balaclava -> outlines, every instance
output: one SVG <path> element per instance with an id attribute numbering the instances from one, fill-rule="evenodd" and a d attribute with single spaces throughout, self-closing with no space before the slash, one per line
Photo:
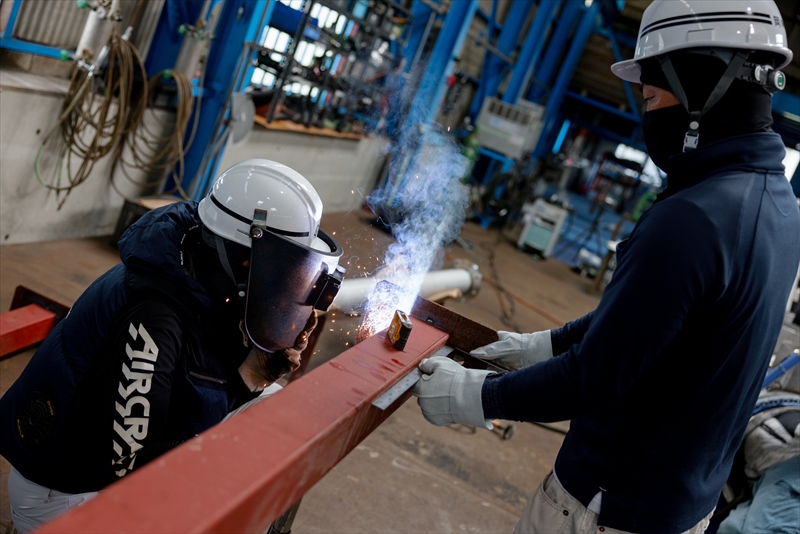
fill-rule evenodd
<path id="1" fill-rule="evenodd" d="M 725 138 L 748 133 L 771 131 L 772 120 L 771 107 L 771 94 L 760 85 L 736 79 L 717 103 L 703 115 L 700 125 L 699 148 Z M 670 157 L 682 152 L 684 139 L 689 123 L 689 113 L 681 104 L 645 112 L 643 119 L 643 132 L 649 155 L 657 166 L 668 173 Z M 686 95 L 691 111 L 701 110 L 726 69 L 726 64 L 719 58 L 687 51 L 672 52 L 669 56 Z M 641 69 L 640 82 L 673 92 L 657 58 L 649 58 L 639 62 Z"/>

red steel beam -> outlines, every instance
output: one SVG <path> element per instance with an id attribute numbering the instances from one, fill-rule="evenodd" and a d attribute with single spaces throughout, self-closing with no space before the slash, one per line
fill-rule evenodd
<path id="1" fill-rule="evenodd" d="M 0 314 L 0 359 L 44 340 L 53 327 L 56 321 L 56 314 L 35 304 L 25 306 Z"/>
<path id="2" fill-rule="evenodd" d="M 177 532 L 182 533 L 217 532 L 262 532 L 376 428 L 410 396 L 410 390 L 384 411 L 370 404 L 425 358 L 446 344 L 449 335 L 419 319 L 415 323 L 404 351 L 397 351 L 389 345 L 383 333 L 371 337 L 290 384 L 282 391 L 171 451 L 104 490 L 94 499 L 43 527 L 41 533 Z"/>

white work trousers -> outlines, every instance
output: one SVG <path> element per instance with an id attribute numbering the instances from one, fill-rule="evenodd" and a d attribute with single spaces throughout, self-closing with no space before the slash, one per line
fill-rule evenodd
<path id="1" fill-rule="evenodd" d="M 63 493 L 34 483 L 22 476 L 13 466 L 10 471 L 8 482 L 8 490 L 13 522 L 15 527 L 19 534 L 26 534 L 73 508 L 78 506 L 96 496 L 98 492 L 92 492 L 77 494 Z"/>
<path id="2" fill-rule="evenodd" d="M 529 501 L 514 531 L 515 534 L 543 533 L 550 534 L 564 533 L 587 534 L 627 534 L 623 531 L 598 525 L 598 514 L 588 509 L 559 486 L 551 472 L 545 478 Z M 709 515 L 684 534 L 702 534 L 708 527 L 711 514 Z"/>

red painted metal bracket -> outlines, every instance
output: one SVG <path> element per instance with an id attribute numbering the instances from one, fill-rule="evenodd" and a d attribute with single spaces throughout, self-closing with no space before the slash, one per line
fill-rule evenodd
<path id="1" fill-rule="evenodd" d="M 52 329 L 69 311 L 69 307 L 52 300 L 23 286 L 17 286 L 11 305 L 10 311 L 0 314 L 0 358 L 4 357 L 43 341 Z"/>
<path id="2" fill-rule="evenodd" d="M 0 314 L 0 358 L 4 357 L 35 344 L 43 341 L 55 324 L 56 316 L 55 314 L 35 304 L 32 304 Z"/>
<path id="3" fill-rule="evenodd" d="M 373 336 L 290 384 L 282 391 L 171 451 L 104 490 L 94 499 L 43 527 L 40 533 L 179 532 L 262 532 L 377 427 L 411 395 L 409 391 L 383 411 L 371 405 L 374 400 L 415 367 L 419 361 L 445 345 L 449 335 L 424 321 L 416 321 L 405 349 L 397 352 L 388 342 L 384 333 Z"/>

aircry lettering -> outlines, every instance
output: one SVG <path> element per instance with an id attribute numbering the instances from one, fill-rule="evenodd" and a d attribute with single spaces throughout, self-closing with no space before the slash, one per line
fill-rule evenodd
<path id="1" fill-rule="evenodd" d="M 113 424 L 115 435 L 113 441 L 114 458 L 112 464 L 118 477 L 122 477 L 133 469 L 137 451 L 142 448 L 141 442 L 147 437 L 150 411 L 150 403 L 146 396 L 151 388 L 155 363 L 158 357 L 158 348 L 142 324 L 137 328 L 131 323 L 128 330 L 135 346 L 141 346 L 140 350 L 134 349 L 131 343 L 126 344 L 126 351 L 129 361 L 122 363 L 122 379 L 118 386 L 119 401 L 115 402 L 117 415 Z"/>

